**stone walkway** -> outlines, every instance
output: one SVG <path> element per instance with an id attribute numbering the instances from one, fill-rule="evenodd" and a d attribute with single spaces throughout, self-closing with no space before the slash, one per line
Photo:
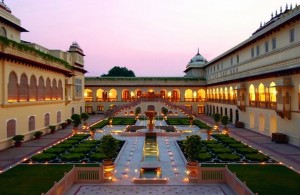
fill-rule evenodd
<path id="1" fill-rule="evenodd" d="M 57 130 L 54 134 L 50 134 L 44 135 L 39 139 L 34 139 L 24 142 L 23 143 L 21 147 L 11 147 L 0 151 L 0 173 L 10 168 L 32 156 L 34 154 L 50 146 L 59 141 L 68 137 L 72 134 L 72 130 L 73 126 L 69 125 L 66 129 L 62 130 Z M 99 120 L 103 118 L 103 115 L 96 115 L 94 116 L 90 116 L 89 121 L 88 119 L 88 124 L 92 124 Z"/>
<path id="2" fill-rule="evenodd" d="M 255 148 L 271 157 L 277 161 L 283 163 L 283 164 L 299 173 L 300 173 L 300 148 L 289 144 L 278 144 L 274 142 L 271 141 L 271 137 L 267 136 L 255 131 L 243 128 L 237 128 L 233 125 L 228 125 L 228 126 L 230 130 L 230 136 L 231 136 Z M 214 123 L 213 118 L 205 115 L 199 117 L 199 119 L 207 123 L 212 124 Z"/>

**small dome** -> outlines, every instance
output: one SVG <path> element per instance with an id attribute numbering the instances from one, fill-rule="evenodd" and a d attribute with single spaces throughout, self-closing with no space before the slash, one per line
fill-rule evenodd
<path id="1" fill-rule="evenodd" d="M 200 66 L 203 65 L 207 63 L 207 61 L 199 52 L 199 48 L 198 51 L 196 55 L 191 59 L 187 66 L 187 67 L 190 66 L 194 66 L 192 67 L 196 66 Z"/>
<path id="2" fill-rule="evenodd" d="M 4 0 L 0 1 L 0 8 L 1 8 L 10 13 L 11 13 L 11 9 L 6 5 L 5 6 Z"/>
<path id="3" fill-rule="evenodd" d="M 83 54 L 83 51 L 77 42 L 73 42 L 69 49 L 69 51 L 74 52 L 78 52 L 82 54 Z"/>

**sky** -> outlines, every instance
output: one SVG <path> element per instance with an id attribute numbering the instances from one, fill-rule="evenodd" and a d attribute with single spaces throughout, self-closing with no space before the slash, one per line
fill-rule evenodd
<path id="1" fill-rule="evenodd" d="M 72 42 L 76 41 L 85 52 L 85 68 L 88 72 L 86 76 L 99 76 L 106 73 L 114 66 L 126 67 L 134 71 L 136 76 L 145 77 L 158 76 L 171 77 L 184 76 L 184 71 L 190 59 L 196 55 L 198 47 L 201 55 L 209 61 L 250 37 L 253 32 L 259 28 L 261 22 L 268 22 L 271 18 L 271 13 L 279 12 L 281 5 L 284 11 L 287 3 L 295 7 L 296 3 L 300 4 L 298 0 L 253 0 L 249 1 L 231 0 L 114 0 L 5 0 L 5 4 L 12 10 L 12 14 L 21 19 L 21 26 L 29 31 L 21 35 L 22 40 L 36 43 L 50 49 L 68 50 Z"/>

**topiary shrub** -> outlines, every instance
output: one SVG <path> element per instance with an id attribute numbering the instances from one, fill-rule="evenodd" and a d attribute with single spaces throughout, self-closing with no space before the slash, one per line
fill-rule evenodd
<path id="1" fill-rule="evenodd" d="M 99 161 L 100 162 L 104 159 L 106 159 L 106 156 L 102 153 L 94 153 L 89 156 L 91 160 L 95 161 Z"/>
<path id="2" fill-rule="evenodd" d="M 202 162 L 206 161 L 210 161 L 211 160 L 213 156 L 209 153 L 205 152 L 207 153 L 200 153 L 198 156 L 198 160 L 200 160 Z"/>
<path id="3" fill-rule="evenodd" d="M 227 153 L 232 153 L 232 151 L 230 149 L 226 148 L 212 148 L 211 151 L 216 154 Z"/>
<path id="4" fill-rule="evenodd" d="M 61 158 L 63 161 L 72 162 L 77 162 L 81 160 L 85 157 L 85 154 L 81 153 L 70 153 L 68 154 L 63 154 L 61 157 Z"/>
<path id="5" fill-rule="evenodd" d="M 43 151 L 43 153 L 49 153 L 56 154 L 57 155 L 65 152 L 67 150 L 63 148 L 50 148 L 48 149 Z"/>
<path id="6" fill-rule="evenodd" d="M 66 140 L 61 143 L 66 144 L 70 144 L 74 145 L 79 143 L 80 141 L 81 140 L 69 139 L 71 140 Z"/>
<path id="7" fill-rule="evenodd" d="M 95 144 L 83 143 L 78 145 L 77 144 L 77 148 L 88 148 L 89 150 L 94 148 L 97 146 Z"/>
<path id="8" fill-rule="evenodd" d="M 217 158 L 223 161 L 228 161 L 232 162 L 234 161 L 238 161 L 240 160 L 240 156 L 236 154 L 219 154 L 218 153 Z"/>
<path id="9" fill-rule="evenodd" d="M 50 161 L 56 159 L 57 155 L 56 154 L 48 153 L 40 153 L 42 154 L 38 154 L 31 157 L 33 158 L 30 158 L 34 161 L 39 162 L 43 162 Z"/>
<path id="10" fill-rule="evenodd" d="M 258 153 L 258 150 L 248 147 L 249 148 L 237 148 L 236 151 L 237 153 L 246 154 L 254 153 Z"/>
<path id="11" fill-rule="evenodd" d="M 81 147 L 79 148 L 74 148 L 69 151 L 71 153 L 86 153 L 84 154 L 89 153 L 90 149 L 91 148 Z"/>
<path id="12" fill-rule="evenodd" d="M 212 148 L 225 148 L 223 144 L 207 144 L 206 147 L 211 149 Z"/>
<path id="13" fill-rule="evenodd" d="M 229 147 L 234 149 L 239 148 L 248 148 L 248 146 L 244 144 L 240 143 L 232 143 L 228 145 L 230 146 Z"/>
<path id="14" fill-rule="evenodd" d="M 216 144 L 219 142 L 215 140 L 205 140 L 201 142 L 206 145 L 209 144 Z"/>
<path id="15" fill-rule="evenodd" d="M 69 149 L 73 147 L 73 145 L 71 144 L 67 144 L 62 143 L 52 146 L 52 148 L 60 148 Z"/>
<path id="16" fill-rule="evenodd" d="M 245 157 L 247 159 L 253 161 L 261 162 L 266 161 L 270 158 L 269 157 L 265 155 L 261 154 L 246 154 Z"/>
<path id="17" fill-rule="evenodd" d="M 188 136 L 186 140 L 184 140 L 184 152 L 188 157 L 188 161 L 195 161 L 197 159 L 199 152 L 201 149 L 201 137 L 198 135 L 190 135 L 192 136 Z"/>

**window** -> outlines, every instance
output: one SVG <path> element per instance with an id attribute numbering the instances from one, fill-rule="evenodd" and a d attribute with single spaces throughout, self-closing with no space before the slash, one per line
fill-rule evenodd
<path id="1" fill-rule="evenodd" d="M 239 63 L 239 55 L 237 55 L 236 58 L 236 62 Z"/>
<path id="2" fill-rule="evenodd" d="M 260 49 L 258 44 L 256 47 L 256 55 L 259 56 L 260 52 L 260 50 L 258 49 Z"/>
<path id="3" fill-rule="evenodd" d="M 57 114 L 57 123 L 60 123 L 61 121 L 61 111 L 58 111 Z"/>
<path id="4" fill-rule="evenodd" d="M 275 36 L 272 40 L 272 48 L 273 50 L 276 49 L 276 38 Z"/>
<path id="5" fill-rule="evenodd" d="M 233 65 L 233 58 L 231 58 L 231 65 Z"/>
<path id="6" fill-rule="evenodd" d="M 17 76 L 15 72 L 11 72 L 9 76 L 8 89 L 7 87 L 8 91 L 8 102 L 14 102 L 18 101 L 18 80 Z"/>
<path id="7" fill-rule="evenodd" d="M 102 105 L 98 105 L 97 107 L 97 111 L 104 111 L 104 106 Z"/>
<path id="8" fill-rule="evenodd" d="M 295 31 L 296 30 L 292 29 L 290 31 L 290 42 L 294 42 L 295 40 Z"/>
<path id="9" fill-rule="evenodd" d="M 0 30 L 0 36 L 7 37 L 7 33 L 5 28 L 3 27 L 1 27 Z"/>
<path id="10" fill-rule="evenodd" d="M 44 117 L 44 126 L 47 127 L 50 125 L 50 114 L 48 113 L 46 113 Z"/>
<path id="11" fill-rule="evenodd" d="M 29 119 L 28 123 L 29 131 L 31 131 L 35 130 L 35 116 L 30 116 Z"/>
<path id="12" fill-rule="evenodd" d="M 269 45 L 267 40 L 265 43 L 265 53 L 269 52 Z"/>
<path id="13" fill-rule="evenodd" d="M 82 97 L 82 80 L 77 78 L 75 80 L 75 97 Z"/>
<path id="14" fill-rule="evenodd" d="M 254 48 L 251 48 L 251 56 L 253 59 L 254 55 Z"/>
<path id="15" fill-rule="evenodd" d="M 12 137 L 16 135 L 16 120 L 14 119 L 10 119 L 12 120 L 7 121 L 7 138 Z"/>

